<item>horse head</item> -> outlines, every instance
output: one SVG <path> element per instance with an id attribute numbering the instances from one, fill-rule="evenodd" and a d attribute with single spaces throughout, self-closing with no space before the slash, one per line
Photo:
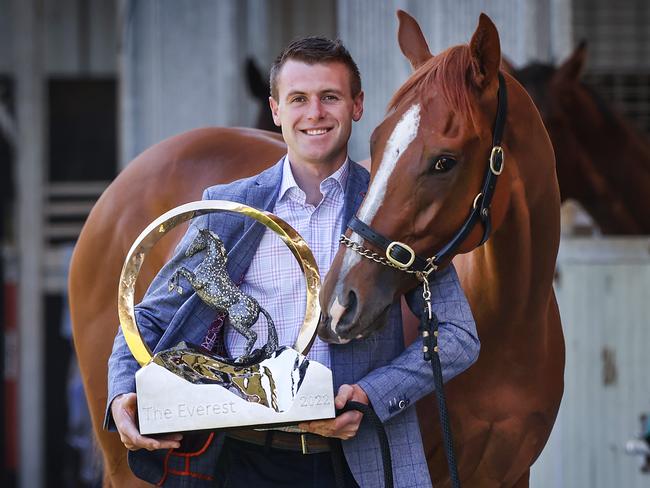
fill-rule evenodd
<path id="1" fill-rule="evenodd" d="M 272 113 L 269 109 L 268 100 L 270 93 L 270 84 L 268 78 L 263 75 L 258 65 L 251 56 L 246 59 L 244 74 L 249 92 L 258 104 L 258 113 L 255 125 L 256 128 L 278 133 L 281 133 L 281 128 L 274 123 Z"/>
<path id="2" fill-rule="evenodd" d="M 478 246 L 488 234 L 480 222 L 462 235 L 452 247 L 446 245 L 458 237 L 472 210 L 481 204 L 481 195 L 492 148 L 499 93 L 500 42 L 496 28 L 488 16 L 481 14 L 477 28 L 469 44 L 452 47 L 436 56 L 432 55 L 417 22 L 405 12 L 399 11 L 398 42 L 415 71 L 392 98 L 385 118 L 371 136 L 371 180 L 367 194 L 357 213 L 358 219 L 380 234 L 425 258 L 433 257 L 443 248 L 448 249 L 437 263 L 438 267 L 447 265 L 455 254 L 469 252 Z M 415 275 L 364 258 L 349 247 L 362 246 L 383 256 L 384 252 L 356 232 L 347 231 L 351 245 L 338 252 L 324 283 L 321 301 L 323 313 L 318 335 L 330 342 L 346 342 L 354 338 L 366 336 L 386 323 L 390 305 L 404 293 L 418 285 Z M 509 197 L 506 185 L 497 185 L 489 210 L 492 229 L 496 229 L 504 217 Z"/>
<path id="3" fill-rule="evenodd" d="M 198 233 L 187 250 L 185 254 L 188 258 L 199 252 L 210 247 L 211 242 L 214 245 L 216 252 L 212 253 L 218 265 L 225 265 L 227 258 L 227 253 L 223 243 L 217 234 L 208 229 L 199 229 Z"/>
<path id="4" fill-rule="evenodd" d="M 583 41 L 566 60 L 557 67 L 546 64 L 534 63 L 514 72 L 514 76 L 521 82 L 537 105 L 554 147 L 557 161 L 557 172 L 562 200 L 575 199 L 592 215 L 603 233 L 628 234 L 647 233 L 649 229 L 647 205 L 644 204 L 650 183 L 650 148 L 645 137 L 588 85 L 581 81 L 587 57 L 587 45 Z"/>
<path id="5" fill-rule="evenodd" d="M 197 234 L 186 251 L 185 254 L 186 257 L 190 257 L 203 250 L 207 247 L 208 243 L 207 236 L 208 229 L 199 229 Z"/>
<path id="6" fill-rule="evenodd" d="M 581 201 L 593 200 L 601 183 L 590 157 L 581 143 L 577 133 L 582 131 L 600 118 L 600 111 L 593 93 L 581 81 L 587 54 L 587 45 L 583 41 L 566 60 L 558 67 L 548 64 L 534 63 L 513 71 L 514 77 L 524 86 L 536 105 L 552 140 L 556 155 L 558 176 L 562 201 L 571 198 Z"/>

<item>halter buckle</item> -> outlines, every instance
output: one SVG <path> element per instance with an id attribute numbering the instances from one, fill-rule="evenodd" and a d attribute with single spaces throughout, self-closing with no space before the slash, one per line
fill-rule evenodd
<path id="1" fill-rule="evenodd" d="M 479 202 L 479 199 L 482 198 L 483 194 L 481 191 L 479 194 L 477 194 L 473 202 L 472 208 L 475 209 L 476 209 Z"/>
<path id="2" fill-rule="evenodd" d="M 393 241 L 387 246 L 385 254 L 389 262 L 390 262 L 398 268 L 404 270 L 408 269 L 412 265 L 415 260 L 416 255 L 413 249 L 408 245 L 398 241 Z M 411 254 L 407 263 L 400 262 L 391 255 L 391 251 L 397 247 L 398 247 Z"/>
<path id="3" fill-rule="evenodd" d="M 502 146 L 493 146 L 491 152 L 489 161 L 490 163 L 490 169 L 494 175 L 498 176 L 502 173 L 504 164 L 504 152 Z"/>

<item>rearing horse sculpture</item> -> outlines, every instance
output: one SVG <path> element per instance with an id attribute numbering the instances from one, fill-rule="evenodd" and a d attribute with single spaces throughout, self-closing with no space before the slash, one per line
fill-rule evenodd
<path id="1" fill-rule="evenodd" d="M 208 229 L 200 229 L 184 255 L 190 257 L 201 251 L 206 250 L 206 257 L 193 272 L 182 265 L 177 269 L 169 280 L 169 291 L 176 290 L 180 295 L 184 292 L 180 282 L 180 276 L 184 276 L 199 297 L 207 304 L 219 312 L 227 314 L 231 326 L 248 341 L 243 355 L 234 361 L 240 364 L 252 360 L 251 351 L 257 339 L 257 334 L 252 328 L 261 312 L 267 321 L 268 333 L 268 341 L 258 353 L 253 355 L 255 359 L 268 358 L 278 349 L 278 338 L 273 320 L 267 311 L 252 297 L 242 292 L 232 280 L 226 271 L 227 253 L 224 245 L 219 236 Z"/>
<path id="2" fill-rule="evenodd" d="M 559 242 L 559 195 L 553 150 L 539 114 L 524 89 L 507 75 L 508 111 L 502 145 L 505 156 L 504 167 L 491 170 L 499 175 L 490 209 L 491 235 L 485 245 L 478 247 L 487 229 L 479 221 L 459 245 L 454 262 L 476 320 L 482 347 L 477 363 L 448 384 L 446 390 L 461 480 L 466 487 L 528 487 L 529 468 L 543 449 L 555 420 L 563 390 L 564 345 L 559 314 L 552 286 L 554 269 Z M 412 247 L 423 258 L 434 257 L 458 233 L 474 206 L 481 205 L 483 182 L 489 167 L 497 105 L 500 46 L 497 29 L 483 14 L 469 45 L 454 47 L 433 57 L 415 19 L 400 12 L 399 44 L 415 71 L 394 96 L 385 119 L 375 130 L 371 139 L 372 172 L 369 190 L 356 216 L 379 234 Z M 323 285 L 321 301 L 324 316 L 318 332 L 325 339 L 339 341 L 367 334 L 385 323 L 388 306 L 405 291 L 417 285 L 414 276 L 357 255 L 353 249 L 344 249 L 337 254 Z M 417 404 L 434 486 L 445 486 L 449 483 L 435 406 L 431 400 Z M 356 233 L 348 230 L 347 237 L 355 243 L 378 252 L 384 252 Z"/>
<path id="3" fill-rule="evenodd" d="M 564 349 L 559 320 L 551 286 L 559 233 L 559 201 L 552 149 L 537 112 L 523 89 L 508 76 L 509 109 L 503 143 L 507 160 L 492 205 L 493 233 L 486 245 L 454 259 L 478 325 L 483 350 L 477 364 L 451 382 L 447 387 L 462 480 L 466 486 L 527 486 L 528 469 L 546 442 L 561 398 Z M 205 187 L 255 174 L 279 159 L 286 150 L 279 136 L 256 130 L 211 128 L 192 131 L 161 142 L 135 159 L 106 190 L 92 211 L 77 242 L 71 265 L 69 286 L 75 344 L 96 434 L 104 455 L 105 484 L 122 487 L 146 485 L 133 477 L 126 463 L 126 450 L 116 434 L 101 430 L 106 401 L 107 361 L 118 324 L 116 301 L 117 282 L 125 254 L 143 227 L 170 208 L 197 199 Z M 412 103 L 421 103 L 420 123 L 415 140 L 405 149 L 389 177 L 372 225 L 386 235 L 409 243 L 424 256 L 450 237 L 468 213 L 485 172 L 496 105 L 496 75 L 499 57 L 499 43 L 495 27 L 483 16 L 471 43 L 432 58 L 416 22 L 400 13 L 400 46 L 418 70 L 395 95 L 388 118 L 375 131 L 372 141 L 373 185 L 377 185 L 378 167 L 387 167 L 381 157 L 394 124 Z M 397 272 L 359 261 L 353 273 L 341 273 L 344 252 L 339 252 L 328 276 L 323 302 L 325 312 L 337 286 L 353 286 L 358 294 L 359 332 L 369 333 L 374 318 L 381 318 L 377 306 L 416 284 Z M 444 481 L 447 471 L 440 445 L 433 399 L 422 400 L 418 406 L 433 481 Z M 140 271 L 138 289 L 140 297 L 159 268 L 169 258 L 181 231 L 155 245 Z M 477 227 L 459 250 L 472 251 L 484 232 Z M 432 162 L 441 172 L 431 172 L 430 159 L 437 154 L 449 155 L 449 160 Z M 448 169 L 453 158 L 459 163 Z"/>

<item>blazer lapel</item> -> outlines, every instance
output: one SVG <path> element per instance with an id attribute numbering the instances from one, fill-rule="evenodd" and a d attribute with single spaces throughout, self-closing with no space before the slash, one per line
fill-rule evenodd
<path id="1" fill-rule="evenodd" d="M 237 282 L 244 274 L 248 268 L 263 236 L 266 227 L 258 222 L 251 218 L 246 218 L 241 238 L 237 242 L 229 252 L 227 268 L 230 276 Z M 255 181 L 247 190 L 243 203 L 256 208 L 268 211 L 272 211 L 275 205 L 282 177 L 284 156 L 280 161 L 270 168 L 259 174 Z"/>
<path id="2" fill-rule="evenodd" d="M 246 218 L 241 237 L 229 252 L 228 267 L 229 274 L 233 280 L 239 280 L 248 268 L 263 236 L 266 227 L 250 218 Z M 273 211 L 282 179 L 282 170 L 284 162 L 284 156 L 279 162 L 259 175 L 254 182 L 247 190 L 243 203 L 267 211 Z M 344 215 L 341 232 L 345 232 L 349 221 L 358 208 L 365 196 L 369 180 L 369 174 L 363 167 L 350 160 L 350 172 L 348 176 L 345 193 Z"/>
<path id="3" fill-rule="evenodd" d="M 343 219 L 341 233 L 345 233 L 347 229 L 347 224 L 358 209 L 367 191 L 369 180 L 369 174 L 365 169 L 356 162 L 350 161 L 350 169 L 346 186 L 345 195 L 345 202 Z"/>

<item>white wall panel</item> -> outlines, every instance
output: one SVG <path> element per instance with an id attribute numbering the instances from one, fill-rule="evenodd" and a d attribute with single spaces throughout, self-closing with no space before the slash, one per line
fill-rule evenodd
<path id="1" fill-rule="evenodd" d="M 565 335 L 567 356 L 565 376 L 565 392 L 558 419 L 549 444 L 532 470 L 531 487 L 573 488 L 578 487 L 601 488 L 622 487 L 633 488 L 650 486 L 650 476 L 639 473 L 639 460 L 624 453 L 625 442 L 639 432 L 639 413 L 650 411 L 650 377 L 648 373 L 648 348 L 650 344 L 650 238 L 628 238 L 586 239 L 574 238 L 561 241 L 556 288 Z"/>
<path id="2" fill-rule="evenodd" d="M 213 126 L 251 126 L 255 123 L 260 106 L 248 93 L 244 77 L 244 63 L 247 56 L 253 56 L 266 77 L 273 59 L 293 37 L 304 35 L 335 35 L 334 1 L 329 0 L 316 3 L 296 0 L 215 0 L 198 2 L 189 0 L 123 0 L 121 4 L 120 23 L 122 27 L 120 59 L 121 102 L 121 166 L 125 165 L 143 150 L 165 138 L 196 127 Z"/>
<path id="3" fill-rule="evenodd" d="M 0 0 L 0 73 L 7 74 L 12 73 L 14 61 L 13 44 L 14 40 L 13 25 L 15 21 L 15 17 L 12 8 L 12 0 Z"/>

